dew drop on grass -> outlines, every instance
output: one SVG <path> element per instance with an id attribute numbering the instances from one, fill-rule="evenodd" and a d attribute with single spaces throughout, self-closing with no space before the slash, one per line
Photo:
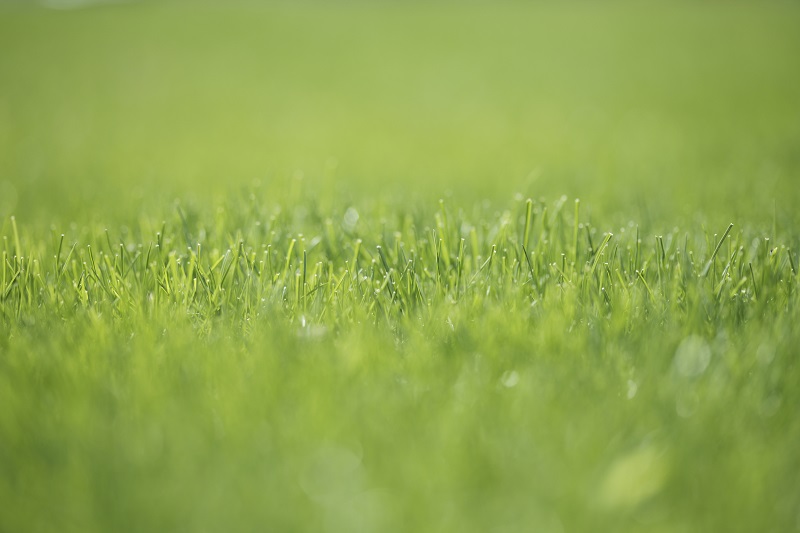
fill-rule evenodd
<path id="1" fill-rule="evenodd" d="M 507 388 L 512 388 L 516 386 L 519 382 L 520 377 L 518 372 L 514 370 L 504 372 L 500 380 L 503 386 Z"/>
<path id="2" fill-rule="evenodd" d="M 763 343 L 757 348 L 756 355 L 758 361 L 761 365 L 766 366 L 770 364 L 773 360 L 775 356 L 775 347 L 768 343 Z"/>
<path id="3" fill-rule="evenodd" d="M 598 498 L 602 506 L 610 508 L 632 508 L 652 497 L 659 492 L 667 479 L 668 471 L 668 466 L 662 454 L 657 451 L 654 446 L 647 446 L 635 450 L 619 458 L 611 464 L 599 488 Z"/>
<path id="4" fill-rule="evenodd" d="M 633 399 L 636 395 L 638 391 L 638 385 L 635 381 L 631 380 L 628 380 L 627 385 L 627 399 Z"/>
<path id="5" fill-rule="evenodd" d="M 696 377 L 702 374 L 709 365 L 711 357 L 711 351 L 707 342 L 701 337 L 695 335 L 691 335 L 683 340 L 676 350 L 674 360 L 674 364 L 677 371 L 681 376 L 689 378 Z"/>
<path id="6" fill-rule="evenodd" d="M 359 219 L 359 213 L 353 207 L 349 207 L 346 211 L 343 218 L 343 225 L 345 230 L 350 231 L 354 230 Z"/>

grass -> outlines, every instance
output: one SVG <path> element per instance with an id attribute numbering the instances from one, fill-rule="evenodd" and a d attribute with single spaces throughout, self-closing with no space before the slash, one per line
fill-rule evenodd
<path id="1" fill-rule="evenodd" d="M 3 449 L 3 497 L 16 511 L 4 519 L 10 530 L 71 526 L 76 529 L 192 530 L 237 528 L 406 530 L 565 529 L 785 529 L 795 520 L 798 427 L 791 406 L 797 404 L 798 282 L 794 252 L 750 229 L 686 230 L 643 239 L 633 224 L 610 234 L 582 221 L 564 200 L 551 205 L 529 200 L 497 215 L 478 209 L 471 216 L 443 205 L 432 213 L 395 215 L 381 222 L 374 214 L 324 213 L 308 210 L 275 212 L 243 201 L 212 214 L 178 210 L 164 225 L 131 227 L 125 235 L 97 229 L 74 243 L 58 234 L 39 239 L 13 226 L 3 254 Z"/>
<path id="2" fill-rule="evenodd" d="M 797 8 L 789 4 L 681 5 L 402 5 L 187 5 L 145 3 L 64 11 L 9 5 L 0 10 L 0 74 L 0 132 L 0 531 L 792 531 L 800 527 L 798 331 L 800 244 L 798 130 Z"/>

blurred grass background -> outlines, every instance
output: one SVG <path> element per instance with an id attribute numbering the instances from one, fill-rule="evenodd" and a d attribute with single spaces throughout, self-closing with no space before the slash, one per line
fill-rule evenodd
<path id="1" fill-rule="evenodd" d="M 798 200 L 800 164 L 800 7 L 790 2 L 493 3 L 291 2 L 170 3 L 142 2 L 56 10 L 18 3 L 0 7 L 0 216 L 16 213 L 23 222 L 119 221 L 178 198 L 206 204 L 237 190 L 259 187 L 266 198 L 370 201 L 379 198 L 426 202 L 451 195 L 459 202 L 508 199 L 516 192 L 537 197 L 578 196 L 595 212 L 624 214 L 644 224 L 653 219 L 668 225 L 696 213 L 721 224 L 740 216 L 753 221 L 771 221 L 775 211 L 792 213 Z"/>

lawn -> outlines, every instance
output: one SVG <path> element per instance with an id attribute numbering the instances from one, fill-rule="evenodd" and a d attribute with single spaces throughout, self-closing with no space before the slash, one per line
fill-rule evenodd
<path id="1" fill-rule="evenodd" d="M 150 2 L 101 4 L 52 1 L 0 4 L 0 531 L 288 531 L 619 532 L 792 531 L 800 530 L 800 309 L 800 7 L 788 2 L 675 3 L 361 2 Z"/>

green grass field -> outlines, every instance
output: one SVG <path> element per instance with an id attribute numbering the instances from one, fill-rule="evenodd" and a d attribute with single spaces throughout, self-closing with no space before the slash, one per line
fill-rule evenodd
<path id="1" fill-rule="evenodd" d="M 87 5 L 0 3 L 0 532 L 178 531 L 479 532 L 784 532 L 800 530 L 800 275 L 800 6 L 789 2 L 612 3 L 352 2 L 131 3 Z"/>

